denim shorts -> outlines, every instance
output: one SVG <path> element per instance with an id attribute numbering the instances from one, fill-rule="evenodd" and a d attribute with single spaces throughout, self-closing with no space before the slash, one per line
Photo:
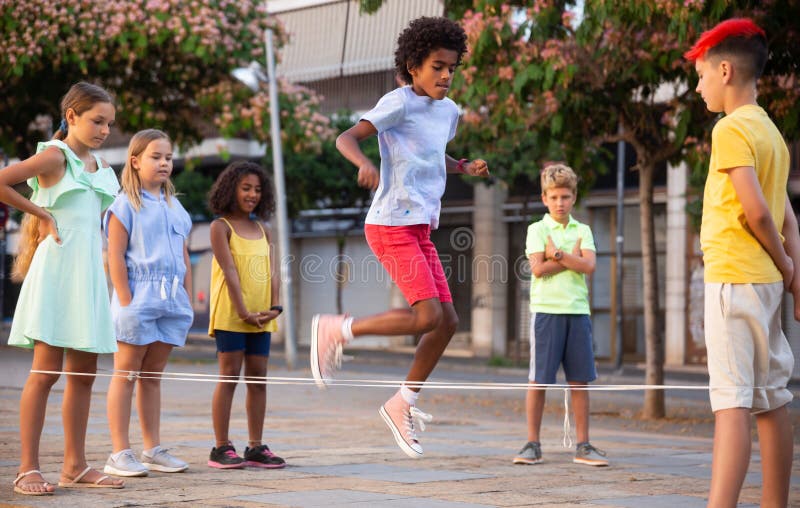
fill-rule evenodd
<path id="1" fill-rule="evenodd" d="M 595 380 L 597 376 L 594 359 L 591 320 L 588 315 L 534 313 L 531 318 L 531 355 L 529 380 L 541 384 L 555 384 L 558 367 L 563 366 L 565 377 L 568 382 L 580 382 L 587 383 Z"/>
<path id="2" fill-rule="evenodd" d="M 260 355 L 269 356 L 271 343 L 271 332 L 258 332 L 252 333 L 227 331 L 214 329 L 217 352 L 229 352 L 244 351 L 246 355 Z"/>
<path id="3" fill-rule="evenodd" d="M 179 347 L 184 346 L 189 330 L 194 319 L 194 314 L 188 294 L 183 285 L 183 279 L 175 275 L 163 275 L 144 280 L 128 280 L 132 295 L 132 299 L 129 305 L 122 308 L 115 290 L 111 300 L 111 310 L 117 341 L 139 346 L 147 345 L 157 341 Z"/>

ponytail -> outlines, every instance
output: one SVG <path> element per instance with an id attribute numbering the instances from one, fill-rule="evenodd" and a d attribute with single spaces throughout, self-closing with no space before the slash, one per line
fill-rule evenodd
<path id="1" fill-rule="evenodd" d="M 11 273 L 11 280 L 16 283 L 21 283 L 24 279 L 29 269 L 34 254 L 42 239 L 39 236 L 39 229 L 40 219 L 33 215 L 26 213 L 21 222 L 19 240 L 18 253 L 14 260 Z"/>

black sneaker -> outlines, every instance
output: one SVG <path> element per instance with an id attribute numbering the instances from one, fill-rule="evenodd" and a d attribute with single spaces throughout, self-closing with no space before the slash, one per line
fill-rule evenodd
<path id="1" fill-rule="evenodd" d="M 275 469 L 285 467 L 286 464 L 283 458 L 277 456 L 271 452 L 267 445 L 263 444 L 252 448 L 247 447 L 244 454 L 245 465 L 255 467 Z"/>
<path id="2" fill-rule="evenodd" d="M 215 448 L 212 448 L 208 462 L 208 466 L 221 469 L 241 469 L 245 467 L 245 460 L 241 457 L 237 455 L 235 449 L 230 442 L 226 445 Z"/>

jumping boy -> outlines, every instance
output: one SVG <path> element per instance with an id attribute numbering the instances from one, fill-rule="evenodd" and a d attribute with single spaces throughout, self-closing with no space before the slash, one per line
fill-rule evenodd
<path id="1" fill-rule="evenodd" d="M 356 319 L 345 315 L 317 315 L 312 319 L 310 363 L 313 376 L 321 388 L 328 383 L 346 342 L 362 335 L 421 335 L 407 381 L 379 410 L 400 449 L 410 457 L 419 458 L 424 454 L 416 433 L 415 419 L 429 421 L 431 416 L 415 408 L 420 385 L 431 374 L 456 330 L 458 320 L 440 259 L 430 238 L 431 230 L 437 228 L 447 173 L 462 173 L 474 176 L 488 176 L 488 165 L 482 160 L 453 159 L 445 154 L 446 144 L 455 136 L 459 113 L 456 104 L 446 97 L 455 72 L 466 49 L 466 34 L 460 26 L 446 18 L 423 17 L 412 21 L 399 37 L 395 57 L 397 73 L 408 85 L 389 92 L 352 127 L 340 135 L 336 142 L 338 150 L 358 168 L 358 184 L 376 191 L 365 222 L 365 235 L 369 246 L 405 297 L 410 307 Z M 359 141 L 378 135 L 381 158 L 380 173 L 359 148 Z"/>
<path id="2" fill-rule="evenodd" d="M 793 433 L 787 407 L 793 396 L 786 388 L 794 363 L 792 352 L 781 327 L 781 303 L 785 287 L 793 290 L 797 315 L 798 279 L 794 278 L 800 234 L 787 194 L 789 152 L 779 130 L 757 102 L 757 83 L 768 57 L 765 32 L 748 19 L 730 19 L 705 32 L 685 57 L 694 63 L 699 78 L 697 88 L 710 112 L 726 114 L 713 128 L 709 170 L 704 193 L 701 236 L 705 273 L 705 323 L 711 404 L 715 417 L 715 426 L 709 507 L 735 507 L 748 467 L 751 453 L 750 414 L 756 414 L 762 464 L 762 507 L 785 507 L 788 501 L 793 448 Z"/>
<path id="3" fill-rule="evenodd" d="M 530 334 L 531 354 L 529 380 L 532 388 L 527 391 L 526 402 L 528 442 L 513 460 L 514 464 L 537 464 L 542 462 L 540 431 L 545 401 L 545 390 L 534 385 L 554 384 L 559 366 L 563 365 L 566 380 L 571 386 L 584 387 L 596 378 L 588 292 L 585 276 L 594 272 L 596 260 L 593 236 L 590 227 L 573 219 L 570 214 L 577 198 L 577 176 L 571 168 L 563 165 L 551 165 L 543 169 L 541 175 L 542 200 L 549 211 L 543 219 L 529 226 L 526 241 L 526 251 L 533 275 L 530 292 L 531 328 Z M 571 393 L 578 442 L 573 462 L 595 466 L 608 466 L 605 454 L 589 443 L 589 395 L 586 389 L 574 389 Z"/>

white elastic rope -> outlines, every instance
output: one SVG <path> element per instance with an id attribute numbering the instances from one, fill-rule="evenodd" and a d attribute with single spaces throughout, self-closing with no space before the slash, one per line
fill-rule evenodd
<path id="1" fill-rule="evenodd" d="M 770 390 L 783 389 L 787 387 L 756 386 L 726 386 L 722 387 L 685 385 L 622 385 L 618 384 L 575 386 L 567 384 L 533 385 L 526 383 L 445 382 L 439 381 L 411 382 L 403 380 L 349 379 L 340 380 L 332 379 L 329 384 L 338 386 L 365 387 L 400 387 L 404 384 L 410 387 L 417 387 L 429 389 L 460 390 L 532 390 L 565 389 L 595 391 L 630 391 L 653 390 L 701 390 L 706 391 L 710 389 L 722 390 L 751 389 Z M 302 377 L 248 376 L 243 379 L 238 376 L 225 376 L 210 374 L 159 372 L 140 372 L 123 370 L 105 371 L 110 373 L 87 373 L 30 369 L 30 372 L 40 374 L 94 376 L 99 377 L 130 377 L 132 372 L 138 379 L 158 379 L 179 381 L 248 383 L 259 384 L 292 385 L 308 385 L 315 384 L 315 379 Z"/>
<path id="2" fill-rule="evenodd" d="M 562 444 L 564 448 L 571 448 L 572 446 L 571 431 L 569 413 L 569 405 L 570 389 L 564 389 L 564 422 L 563 426 L 564 434 Z"/>
<path id="3" fill-rule="evenodd" d="M 167 296 L 166 291 L 166 277 L 162 275 L 161 283 L 160 288 L 160 296 L 162 300 L 166 300 Z"/>
<path id="4" fill-rule="evenodd" d="M 172 286 L 171 291 L 171 297 L 173 300 L 175 299 L 180 282 L 176 274 L 173 278 Z"/>

